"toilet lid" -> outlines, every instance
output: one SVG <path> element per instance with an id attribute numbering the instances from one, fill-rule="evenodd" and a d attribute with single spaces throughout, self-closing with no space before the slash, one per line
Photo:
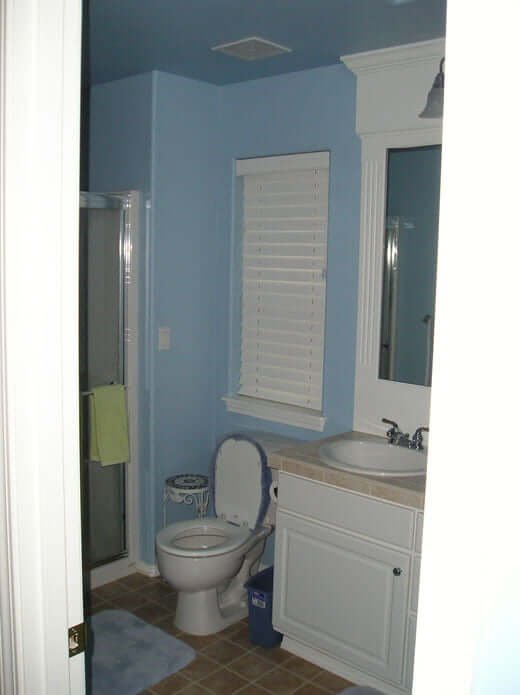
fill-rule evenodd
<path id="1" fill-rule="evenodd" d="M 271 472 L 267 465 L 267 457 L 259 444 L 243 435 L 234 435 L 225 439 L 217 448 L 212 465 L 211 488 L 216 516 L 238 525 L 247 525 L 252 531 L 262 525 L 269 503 L 269 488 L 271 481 Z"/>

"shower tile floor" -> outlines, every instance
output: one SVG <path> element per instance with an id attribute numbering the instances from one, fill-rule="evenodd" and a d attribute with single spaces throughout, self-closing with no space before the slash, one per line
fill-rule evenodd
<path id="1" fill-rule="evenodd" d="M 126 610 L 191 645 L 196 652 L 196 658 L 183 669 L 142 691 L 141 695 L 329 695 L 337 693 L 354 684 L 289 653 L 281 648 L 265 649 L 249 643 L 247 618 L 215 635 L 200 637 L 184 634 L 173 625 L 176 602 L 176 596 L 167 583 L 158 578 L 150 578 L 136 573 L 97 588 L 88 595 L 86 609 L 88 613 L 93 614 L 102 610 L 117 608 Z"/>

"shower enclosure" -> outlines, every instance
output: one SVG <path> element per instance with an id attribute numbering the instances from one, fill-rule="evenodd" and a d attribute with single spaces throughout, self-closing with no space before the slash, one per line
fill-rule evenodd
<path id="1" fill-rule="evenodd" d="M 80 376 L 82 427 L 81 451 L 82 455 L 84 565 L 88 571 L 129 557 L 128 503 L 129 499 L 128 463 L 105 466 L 88 459 L 88 393 L 93 387 L 115 383 L 126 384 L 128 401 L 133 398 L 134 386 L 128 361 L 131 336 L 133 349 L 135 345 L 129 321 L 129 293 L 132 283 L 132 273 L 131 194 L 112 195 L 81 192 L 80 198 L 80 257 L 79 261 L 80 299 L 79 316 Z M 132 433 L 133 417 L 129 417 L 131 450 L 133 460 Z"/>

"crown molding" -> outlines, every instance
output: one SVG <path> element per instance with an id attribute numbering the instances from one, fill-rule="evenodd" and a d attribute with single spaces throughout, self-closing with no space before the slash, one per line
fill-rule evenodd
<path id="1" fill-rule="evenodd" d="M 358 76 L 366 72 L 377 71 L 391 69 L 404 64 L 422 63 L 441 59 L 445 53 L 445 38 L 440 38 L 427 41 L 402 45 L 343 56 L 340 59 L 351 72 Z"/>

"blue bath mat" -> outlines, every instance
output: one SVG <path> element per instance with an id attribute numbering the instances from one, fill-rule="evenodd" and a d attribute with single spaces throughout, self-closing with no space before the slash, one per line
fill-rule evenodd
<path id="1" fill-rule="evenodd" d="M 184 667 L 194 659 L 195 653 L 191 647 L 156 627 L 123 610 L 106 610 L 96 614 L 89 619 L 90 630 L 87 660 L 87 680 L 90 684 L 89 692 L 93 695 L 134 695 Z"/>

